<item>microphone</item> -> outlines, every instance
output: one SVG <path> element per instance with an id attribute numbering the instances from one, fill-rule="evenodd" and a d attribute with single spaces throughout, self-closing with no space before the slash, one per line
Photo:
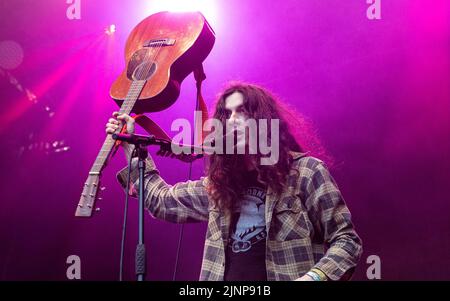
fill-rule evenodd
<path id="1" fill-rule="evenodd" d="M 160 146 L 160 149 L 157 153 L 158 155 L 167 156 L 178 159 L 185 162 L 191 162 L 199 158 L 203 157 L 202 153 L 196 154 L 194 153 L 187 153 L 176 154 L 172 152 L 172 142 L 161 138 L 157 138 L 153 135 L 146 136 L 142 135 L 132 134 L 112 134 L 113 139 L 125 142 L 139 146 L 158 145 Z M 201 147 L 189 146 L 177 145 L 181 147 L 189 148 L 191 152 L 196 151 L 202 152 L 203 148 Z"/>
<path id="2" fill-rule="evenodd" d="M 113 134 L 112 137 L 113 139 L 125 142 L 136 145 L 141 145 L 146 146 L 144 145 L 158 144 L 154 135 L 144 136 L 145 135 L 131 134 Z"/>

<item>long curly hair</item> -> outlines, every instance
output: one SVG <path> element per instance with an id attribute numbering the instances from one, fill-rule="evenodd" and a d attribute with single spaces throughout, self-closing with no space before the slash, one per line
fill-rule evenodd
<path id="1" fill-rule="evenodd" d="M 225 107 L 227 97 L 236 92 L 243 93 L 243 110 L 247 118 L 260 119 L 266 119 L 269 126 L 272 119 L 279 119 L 279 154 L 278 161 L 272 165 L 264 165 L 256 164 L 257 180 L 269 187 L 277 194 L 281 194 L 286 185 L 286 181 L 293 161 L 289 151 L 300 152 L 306 152 L 300 143 L 303 139 L 309 145 L 309 149 L 320 150 L 320 144 L 316 135 L 312 135 L 305 119 L 292 108 L 283 103 L 269 91 L 257 85 L 240 82 L 231 82 L 219 96 L 216 105 L 215 112 L 213 117 L 221 121 L 224 126 L 229 114 Z M 210 154 L 207 169 L 208 182 L 207 191 L 215 207 L 223 211 L 232 210 L 233 206 L 238 205 L 245 188 L 246 179 L 248 175 L 245 160 L 252 159 L 259 163 L 262 156 L 258 150 L 257 154 Z M 268 145 L 271 145 L 272 135 L 268 125 Z M 298 130 L 297 135 L 293 129 Z"/>

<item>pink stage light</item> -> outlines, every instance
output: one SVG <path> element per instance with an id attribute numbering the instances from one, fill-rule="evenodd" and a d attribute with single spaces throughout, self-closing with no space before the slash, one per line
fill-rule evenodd
<path id="1" fill-rule="evenodd" d="M 105 29 L 105 33 L 108 35 L 113 35 L 116 30 L 116 28 L 115 24 L 112 24 L 106 28 Z"/>

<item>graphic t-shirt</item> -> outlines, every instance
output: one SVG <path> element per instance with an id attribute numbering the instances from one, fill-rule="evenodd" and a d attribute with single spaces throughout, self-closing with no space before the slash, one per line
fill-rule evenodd
<path id="1" fill-rule="evenodd" d="M 230 234 L 230 240 L 226 249 L 226 263 L 224 279 L 229 281 L 266 280 L 265 252 L 266 244 L 265 207 L 266 187 L 257 181 L 257 172 L 252 170 L 249 174 L 245 192 L 239 207 L 235 211 L 232 216 Z"/>

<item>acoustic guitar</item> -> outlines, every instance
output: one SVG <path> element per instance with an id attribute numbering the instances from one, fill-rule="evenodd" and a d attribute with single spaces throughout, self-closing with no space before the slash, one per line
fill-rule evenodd
<path id="1" fill-rule="evenodd" d="M 180 13 L 160 12 L 146 18 L 133 29 L 127 40 L 125 50 L 125 57 L 126 67 L 111 86 L 110 95 L 115 102 L 120 106 L 119 114 L 155 112 L 161 111 L 172 105 L 179 96 L 181 83 L 190 73 L 199 68 L 212 49 L 215 39 L 214 31 L 200 12 Z M 99 197 L 101 174 L 117 146 L 116 141 L 108 134 L 90 170 L 81 195 L 76 211 L 75 216 L 82 217 L 91 217 L 96 201 Z M 122 125 L 115 133 L 120 133 L 123 129 Z"/>

